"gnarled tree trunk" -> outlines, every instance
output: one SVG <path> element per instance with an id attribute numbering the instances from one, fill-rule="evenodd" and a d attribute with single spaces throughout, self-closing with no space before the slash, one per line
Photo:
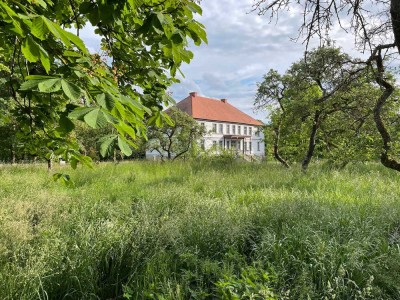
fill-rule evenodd
<path id="1" fill-rule="evenodd" d="M 321 112 L 318 110 L 316 110 L 314 116 L 313 124 L 311 132 L 310 131 L 309 145 L 307 153 L 303 160 L 302 165 L 303 172 L 304 171 L 306 171 L 313 156 L 316 144 L 316 135 L 320 125 L 320 120 Z"/>
<path id="2" fill-rule="evenodd" d="M 395 44 L 397 48 L 399 53 L 400 53 L 400 1 L 398 0 L 391 0 L 391 6 L 390 10 L 392 25 L 394 35 L 395 39 Z"/>
<path id="3" fill-rule="evenodd" d="M 279 152 L 279 144 L 280 136 L 281 122 L 282 124 L 281 118 L 278 123 L 277 127 L 274 128 L 274 147 L 273 145 L 274 151 L 274 155 L 275 159 L 279 161 L 281 164 L 287 168 L 290 168 L 289 164 L 282 158 Z"/>
<path id="4" fill-rule="evenodd" d="M 381 136 L 383 144 L 381 155 L 381 162 L 384 166 L 397 171 L 400 171 L 400 163 L 396 160 L 390 157 L 391 144 L 392 140 L 390 134 L 385 125 L 382 119 L 381 114 L 382 109 L 386 102 L 393 92 L 394 88 L 389 82 L 384 79 L 384 69 L 383 62 L 381 54 L 381 50 L 379 50 L 377 55 L 374 58 L 377 64 L 378 71 L 375 80 L 384 90 L 382 94 L 379 98 L 375 105 L 373 112 L 374 112 L 374 120 L 377 128 Z"/>

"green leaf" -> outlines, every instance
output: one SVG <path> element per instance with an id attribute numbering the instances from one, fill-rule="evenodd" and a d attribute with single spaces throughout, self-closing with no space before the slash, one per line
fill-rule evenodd
<path id="1" fill-rule="evenodd" d="M 97 108 L 89 107 L 79 107 L 75 109 L 68 115 L 69 118 L 83 121 L 84 116 L 90 112 L 96 109 Z"/>
<path id="2" fill-rule="evenodd" d="M 46 34 L 48 33 L 48 29 L 42 18 L 42 17 L 38 16 L 40 17 L 35 18 L 33 22 L 32 21 L 31 33 L 36 37 L 41 40 L 45 40 L 46 38 Z"/>
<path id="3" fill-rule="evenodd" d="M 20 87 L 20 90 L 25 91 L 30 90 L 34 90 L 32 89 L 37 88 L 38 84 L 44 80 L 28 80 L 24 82 L 23 82 Z"/>
<path id="4" fill-rule="evenodd" d="M 30 75 L 25 77 L 26 80 L 43 80 L 41 81 L 45 80 L 59 78 L 59 77 L 52 76 L 40 75 Z"/>
<path id="5" fill-rule="evenodd" d="M 79 53 L 74 51 L 67 50 L 63 52 L 63 56 L 72 57 L 79 57 L 83 56 Z"/>
<path id="6" fill-rule="evenodd" d="M 53 173 L 53 180 L 56 181 L 60 180 L 60 181 L 68 187 L 74 187 L 74 183 L 68 174 L 59 173 L 55 173 L 54 175 Z"/>
<path id="7" fill-rule="evenodd" d="M 118 145 L 123 154 L 125 154 L 127 156 L 131 156 L 132 154 L 132 150 L 126 141 L 119 136 L 118 137 Z"/>
<path id="8" fill-rule="evenodd" d="M 179 45 L 183 43 L 184 41 L 184 37 L 180 31 L 178 30 L 176 30 L 172 35 L 171 39 L 174 44 Z"/>
<path id="9" fill-rule="evenodd" d="M 90 168 L 93 168 L 92 163 L 92 159 L 90 157 L 81 155 L 79 157 L 79 161 L 84 165 Z"/>
<path id="10" fill-rule="evenodd" d="M 200 6 L 193 2 L 189 2 L 191 1 L 187 2 L 186 4 L 192 12 L 194 12 L 201 15 L 202 14 L 202 10 Z"/>
<path id="11" fill-rule="evenodd" d="M 70 164 L 73 169 L 76 169 L 77 167 L 78 160 L 74 157 L 73 156 L 70 160 Z"/>
<path id="12" fill-rule="evenodd" d="M 114 102 L 114 108 L 112 112 L 116 117 L 120 119 L 124 119 L 125 117 L 125 108 L 119 101 L 115 101 L 117 102 Z"/>
<path id="13" fill-rule="evenodd" d="M 43 81 L 38 84 L 38 88 L 40 92 L 50 93 L 59 91 L 61 88 L 61 80 L 60 78 L 56 78 L 54 79 L 50 79 Z"/>
<path id="14" fill-rule="evenodd" d="M 34 5 L 39 5 L 43 7 L 43 8 L 47 8 L 47 5 L 45 1 L 43 0 L 36 0 L 34 1 L 28 1 L 30 2 Z"/>
<path id="15" fill-rule="evenodd" d="M 97 108 L 91 111 L 84 116 L 84 120 L 89 126 L 93 128 L 97 128 L 97 121 L 100 110 L 101 109 Z"/>
<path id="16" fill-rule="evenodd" d="M 114 144 L 117 137 L 116 135 L 109 135 L 111 136 L 107 136 L 99 140 L 102 142 L 100 146 L 100 153 L 102 157 L 106 157 L 108 155 L 112 154 L 112 153 L 114 149 Z"/>
<path id="17" fill-rule="evenodd" d="M 46 71 L 46 73 L 49 73 L 50 67 L 51 67 L 50 58 L 46 50 L 44 50 L 39 44 L 39 50 L 40 60 L 42 64 Z"/>
<path id="18" fill-rule="evenodd" d="M 104 93 L 97 95 L 96 100 L 99 105 L 104 108 L 110 111 L 114 108 L 115 102 L 114 98 L 108 93 Z"/>
<path id="19" fill-rule="evenodd" d="M 162 127 L 163 123 L 162 124 L 162 119 L 161 115 L 159 111 L 156 112 L 152 115 L 154 116 L 151 116 L 148 120 L 149 125 L 156 125 L 158 127 Z"/>
<path id="20" fill-rule="evenodd" d="M 66 34 L 66 31 L 62 29 L 59 25 L 51 21 L 45 17 L 43 16 L 41 16 L 42 19 L 48 29 L 53 35 L 54 36 L 59 39 L 64 43 L 66 47 L 70 47 L 71 45 L 70 41 Z"/>
<path id="21" fill-rule="evenodd" d="M 70 41 L 78 47 L 84 54 L 88 54 L 88 51 L 84 43 L 79 37 L 72 33 L 67 31 L 64 31 L 64 33 Z"/>
<path id="22" fill-rule="evenodd" d="M 78 99 L 82 95 L 82 91 L 81 90 L 78 86 L 63 79 L 62 81 L 61 79 L 61 85 L 64 93 L 70 100 L 74 101 Z"/>
<path id="23" fill-rule="evenodd" d="M 75 127 L 74 123 L 67 117 L 63 115 L 60 118 L 59 123 L 59 127 L 61 131 L 61 132 L 66 133 L 71 132 Z"/>
<path id="24" fill-rule="evenodd" d="M 26 59 L 30 62 L 36 62 L 39 60 L 40 56 L 39 49 L 39 45 L 35 42 L 31 36 L 28 36 L 24 41 L 22 45 L 21 50 Z"/>
<path id="25" fill-rule="evenodd" d="M 120 124 L 114 124 L 114 127 L 117 129 L 119 133 L 123 135 L 127 134 L 133 139 L 135 139 L 136 135 L 136 133 L 134 129 L 130 126 L 123 122 L 118 123 Z"/>

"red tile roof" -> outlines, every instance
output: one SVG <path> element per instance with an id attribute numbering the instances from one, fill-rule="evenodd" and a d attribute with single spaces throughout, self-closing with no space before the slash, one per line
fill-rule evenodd
<path id="1" fill-rule="evenodd" d="M 207 120 L 216 121 L 236 123 L 252 125 L 259 126 L 263 125 L 263 123 L 244 113 L 230 104 L 228 103 L 226 99 L 217 100 L 200 96 L 196 93 L 192 91 L 189 96 L 176 104 L 176 107 L 192 116 L 195 119 Z"/>

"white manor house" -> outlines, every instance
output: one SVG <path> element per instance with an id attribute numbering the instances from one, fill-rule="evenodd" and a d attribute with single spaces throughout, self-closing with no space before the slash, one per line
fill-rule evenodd
<path id="1" fill-rule="evenodd" d="M 264 135 L 261 127 L 263 123 L 246 114 L 228 103 L 227 99 L 215 99 L 199 96 L 197 92 L 191 92 L 188 97 L 177 103 L 176 107 L 190 115 L 206 129 L 206 134 L 200 142 L 202 148 L 207 150 L 213 147 L 218 151 L 218 149 L 231 150 L 248 157 L 256 157 L 263 158 L 265 151 Z M 155 159 L 159 156 L 157 152 L 153 151 L 146 151 L 146 159 Z"/>

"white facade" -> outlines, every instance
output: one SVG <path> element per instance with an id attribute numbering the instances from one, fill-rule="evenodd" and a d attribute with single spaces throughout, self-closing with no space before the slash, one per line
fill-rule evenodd
<path id="1" fill-rule="evenodd" d="M 219 149 L 235 151 L 235 153 L 256 156 L 262 158 L 265 154 L 265 146 L 262 128 L 253 125 L 204 120 L 195 120 L 203 126 L 205 126 L 206 134 L 200 144 L 204 150 L 208 150 L 214 147 L 218 151 Z"/>
<path id="2" fill-rule="evenodd" d="M 218 121 L 200 120 L 195 120 L 200 124 L 205 127 L 206 134 L 202 140 L 198 141 L 202 149 L 207 150 L 214 149 L 216 154 L 217 154 L 223 151 L 231 151 L 236 154 L 261 158 L 265 157 L 265 150 L 264 135 L 261 127 L 246 124 L 232 123 Z M 148 151 L 146 153 L 146 159 L 154 160 L 159 158 L 159 153 L 155 151 Z"/>

